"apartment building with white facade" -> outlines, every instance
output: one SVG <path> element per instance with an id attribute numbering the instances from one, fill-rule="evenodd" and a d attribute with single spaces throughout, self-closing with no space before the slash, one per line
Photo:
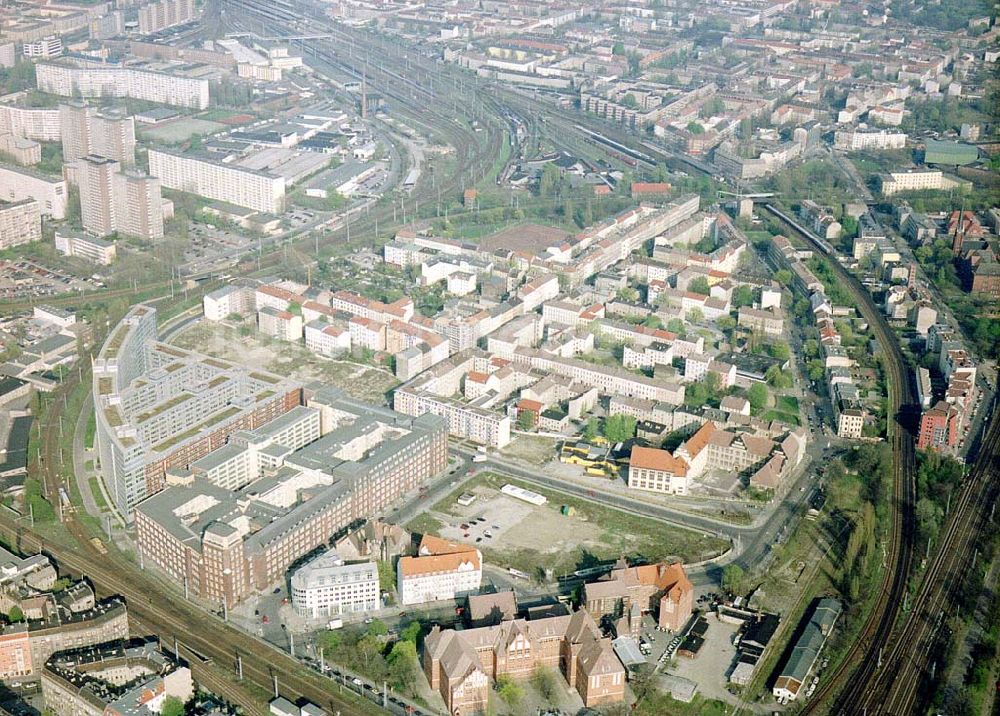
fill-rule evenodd
<path id="1" fill-rule="evenodd" d="M 0 166 L 0 200 L 12 203 L 32 199 L 38 202 L 40 215 L 59 220 L 65 219 L 68 197 L 67 183 L 63 178 L 56 179 L 39 174 L 25 168 L 18 168 L 7 166 Z"/>
<path id="2" fill-rule="evenodd" d="M 64 235 L 57 232 L 54 238 L 55 249 L 57 253 L 67 256 L 83 258 L 99 265 L 110 265 L 116 259 L 116 248 L 114 243 L 94 237 L 84 236 Z"/>
<path id="3" fill-rule="evenodd" d="M 38 202 L 32 199 L 25 199 L 15 203 L 8 203 L 0 200 L 0 249 L 5 249 L 42 239 L 41 220 Z"/>
<path id="4" fill-rule="evenodd" d="M 103 98 L 128 98 L 199 110 L 207 109 L 209 105 L 209 82 L 205 79 L 191 78 L 151 71 L 81 60 L 67 61 L 63 60 L 59 64 L 43 62 L 36 65 L 36 78 L 39 91 L 66 97 Z"/>
<path id="5" fill-rule="evenodd" d="M 212 159 L 194 157 L 159 149 L 152 149 L 148 151 L 150 175 L 160 179 L 163 187 L 193 193 L 203 197 L 232 204 L 265 213 L 280 214 L 284 209 L 286 188 L 284 177 L 235 166 L 222 164 Z"/>

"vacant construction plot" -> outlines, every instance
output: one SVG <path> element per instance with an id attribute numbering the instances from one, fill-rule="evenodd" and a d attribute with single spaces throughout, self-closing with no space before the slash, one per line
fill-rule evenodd
<path id="1" fill-rule="evenodd" d="M 202 321 L 181 332 L 173 341 L 178 346 L 237 363 L 262 368 L 304 382 L 317 380 L 337 386 L 351 395 L 375 404 L 387 404 L 387 391 L 399 384 L 394 376 L 386 370 L 346 360 L 335 360 L 319 357 L 306 350 L 303 345 L 277 341 L 257 334 L 241 335 L 240 330 L 228 325 Z"/>
<path id="2" fill-rule="evenodd" d="M 151 138 L 169 144 L 175 144 L 185 141 L 193 135 L 208 135 L 226 128 L 226 125 L 216 122 L 190 117 L 164 123 L 153 128 L 140 130 L 143 138 Z"/>
<path id="3" fill-rule="evenodd" d="M 547 491 L 502 475 L 486 474 L 473 479 L 439 502 L 412 527 L 436 525 L 443 538 L 473 544 L 482 550 L 487 563 L 502 567 L 512 567 L 539 578 L 547 568 L 556 577 L 624 556 L 653 562 L 674 557 L 689 562 L 714 556 L 728 547 L 724 541 L 555 492 Z M 499 492 L 507 482 L 545 495 L 549 501 L 543 505 L 534 505 Z M 477 498 L 468 506 L 459 505 L 457 500 L 462 493 L 471 493 Z"/>

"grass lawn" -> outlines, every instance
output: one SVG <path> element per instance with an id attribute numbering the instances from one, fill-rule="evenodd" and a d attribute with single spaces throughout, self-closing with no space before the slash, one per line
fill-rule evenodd
<path id="1" fill-rule="evenodd" d="M 108 507 L 99 483 L 99 478 L 95 477 L 89 477 L 88 483 L 96 504 L 101 511 L 106 511 Z"/>
<path id="2" fill-rule="evenodd" d="M 762 416 L 766 420 L 777 420 L 793 426 L 797 426 L 801 424 L 800 418 L 797 413 L 794 414 L 777 410 L 769 410 Z"/>
<path id="3" fill-rule="evenodd" d="M 93 449 L 96 429 L 96 417 L 94 412 L 90 411 L 86 424 L 84 439 L 84 445 L 86 449 Z"/>
<path id="4" fill-rule="evenodd" d="M 696 695 L 691 703 L 684 703 L 674 699 L 668 694 L 651 689 L 649 693 L 641 702 L 637 704 L 634 713 L 638 716 L 723 716 L 730 712 L 725 703 Z"/>
<path id="5" fill-rule="evenodd" d="M 416 532 L 422 534 L 428 533 L 433 534 L 437 534 L 445 524 L 442 521 L 428 513 L 424 512 L 406 524 L 406 529 L 412 532 Z"/>
<path id="6" fill-rule="evenodd" d="M 795 397 L 785 395 L 776 397 L 776 409 L 780 411 L 795 414 L 799 414 L 800 410 L 799 400 Z"/>

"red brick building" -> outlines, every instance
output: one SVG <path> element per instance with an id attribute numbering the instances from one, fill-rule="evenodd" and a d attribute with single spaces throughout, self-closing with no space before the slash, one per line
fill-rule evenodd
<path id="1" fill-rule="evenodd" d="M 959 411 L 954 407 L 943 401 L 939 401 L 934 407 L 927 410 L 921 416 L 917 445 L 918 449 L 948 450 L 957 446 L 959 438 L 960 416 Z"/>

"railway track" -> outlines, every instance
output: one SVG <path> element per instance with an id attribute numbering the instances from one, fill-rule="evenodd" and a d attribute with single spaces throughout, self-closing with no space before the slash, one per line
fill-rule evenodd
<path id="1" fill-rule="evenodd" d="M 827 709 L 834 713 L 857 714 L 856 708 L 876 678 L 883 650 L 889 641 L 904 601 L 913 560 L 916 455 L 914 441 L 908 427 L 901 421 L 916 402 L 916 392 L 899 345 L 891 328 L 878 310 L 865 287 L 828 252 L 826 246 L 795 220 L 773 205 L 764 203 L 763 207 L 827 258 L 831 268 L 857 301 L 858 309 L 871 326 L 883 354 L 888 396 L 888 412 L 894 418 L 889 423 L 889 438 L 894 456 L 893 473 L 892 520 L 887 553 L 888 567 L 872 608 L 858 636 L 834 671 L 826 677 L 801 713 L 812 714 Z"/>
<path id="2" fill-rule="evenodd" d="M 957 502 L 946 523 L 933 559 L 928 566 L 909 613 L 884 659 L 880 677 L 864 694 L 857 706 L 874 713 L 877 708 L 893 716 L 921 713 L 922 701 L 929 695 L 925 686 L 933 683 L 938 636 L 955 604 L 955 592 L 976 567 L 979 536 L 992 517 L 985 512 L 984 506 L 995 504 L 1000 492 L 1000 415 L 994 415 L 971 470 L 961 490 Z"/>
<path id="3" fill-rule="evenodd" d="M 254 714 L 266 712 L 261 693 L 270 694 L 276 677 L 279 692 L 292 699 L 305 698 L 333 713 L 366 715 L 384 713 L 379 707 L 359 697 L 338 693 L 329 679 L 309 669 L 290 656 L 238 630 L 172 593 L 166 586 L 114 551 L 99 552 L 89 540 L 90 535 L 80 523 L 71 517 L 66 520 L 67 529 L 77 542 L 76 548 L 49 542 L 39 530 L 19 525 L 6 514 L 0 515 L 0 534 L 22 553 L 48 552 L 55 558 L 61 571 L 88 577 L 102 595 L 119 594 L 125 598 L 131 618 L 170 646 L 176 638 L 188 653 L 208 657 L 225 678 L 238 683 L 237 656 L 242 662 L 243 682 L 257 686 L 257 695 L 248 689 L 227 689 L 230 696 L 240 699 L 236 702 Z"/>

